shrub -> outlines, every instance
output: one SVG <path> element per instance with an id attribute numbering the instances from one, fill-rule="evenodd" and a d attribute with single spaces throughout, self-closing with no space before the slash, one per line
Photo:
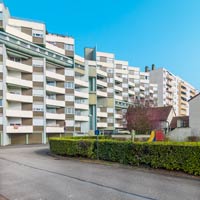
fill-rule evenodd
<path id="1" fill-rule="evenodd" d="M 93 154 L 94 142 L 94 140 L 74 139 L 51 138 L 49 142 L 50 146 L 51 152 L 60 155 L 69 156 L 80 157 L 78 156 L 92 158 Z"/>
<path id="2" fill-rule="evenodd" d="M 109 161 L 132 165 L 135 166 L 148 166 L 154 168 L 161 168 L 171 170 L 180 170 L 190 174 L 200 175 L 200 142 L 186 142 L 180 143 L 168 142 L 138 143 L 133 143 L 130 141 L 121 141 L 104 139 L 100 139 L 98 145 L 98 151 L 99 159 Z M 77 140 L 73 139 L 61 139 L 51 138 L 50 141 L 50 148 L 52 152 L 60 155 L 73 156 L 81 156 L 91 158 L 96 158 L 97 152 L 97 141 L 93 139 L 89 139 L 85 140 L 81 139 Z"/>
<path id="3" fill-rule="evenodd" d="M 198 136 L 188 136 L 188 141 L 191 142 L 196 142 L 200 141 L 200 137 Z"/>

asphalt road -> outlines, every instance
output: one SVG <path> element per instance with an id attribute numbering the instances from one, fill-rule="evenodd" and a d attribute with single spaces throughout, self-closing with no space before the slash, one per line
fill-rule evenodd
<path id="1" fill-rule="evenodd" d="M 121 165 L 105 165 L 69 159 L 64 160 L 53 157 L 48 154 L 48 146 L 33 146 L 29 147 L 23 146 L 22 147 L 0 148 L 0 196 L 2 195 L 10 200 L 94 200 L 200 200 L 200 179 L 195 179 L 184 177 L 178 177 L 165 174 L 165 175 L 154 173 L 148 170 L 135 169 L 119 166 Z"/>

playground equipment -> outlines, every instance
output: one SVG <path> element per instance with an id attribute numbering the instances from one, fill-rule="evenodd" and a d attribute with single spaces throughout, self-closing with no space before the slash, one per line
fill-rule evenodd
<path id="1" fill-rule="evenodd" d="M 154 130 L 153 132 L 152 130 L 150 137 L 147 142 L 159 141 L 163 141 L 165 137 L 164 133 L 162 132 L 164 131 L 158 130 Z"/>

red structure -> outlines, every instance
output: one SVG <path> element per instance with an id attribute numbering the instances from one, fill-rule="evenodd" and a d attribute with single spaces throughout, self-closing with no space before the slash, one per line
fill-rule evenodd
<path id="1" fill-rule="evenodd" d="M 165 136 L 163 132 L 164 131 L 158 130 L 156 130 L 155 140 L 158 141 L 164 141 Z"/>

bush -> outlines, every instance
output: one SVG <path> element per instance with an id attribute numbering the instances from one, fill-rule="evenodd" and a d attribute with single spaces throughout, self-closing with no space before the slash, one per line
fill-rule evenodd
<path id="1" fill-rule="evenodd" d="M 78 157 L 85 157 L 92 158 L 93 154 L 94 142 L 94 140 L 74 139 L 51 138 L 49 142 L 51 151 L 52 153 L 60 155 Z"/>
<path id="2" fill-rule="evenodd" d="M 200 137 L 198 136 L 188 136 L 188 141 L 191 142 L 196 142 L 200 141 Z"/>
<path id="3" fill-rule="evenodd" d="M 101 139 L 98 144 L 98 151 L 99 159 L 109 161 L 132 165 L 135 166 L 148 166 L 154 168 L 161 168 L 171 170 L 178 170 L 186 172 L 190 174 L 200 175 L 200 142 L 187 142 L 181 143 L 165 142 L 143 143 L 133 143 L 130 141 L 119 141 L 115 140 Z M 91 158 L 96 158 L 97 152 L 97 141 L 92 139 L 85 140 L 81 139 L 80 140 L 68 139 L 61 139 L 52 138 L 50 141 L 50 148 L 52 152 L 60 155 L 73 156 L 81 156 Z"/>

